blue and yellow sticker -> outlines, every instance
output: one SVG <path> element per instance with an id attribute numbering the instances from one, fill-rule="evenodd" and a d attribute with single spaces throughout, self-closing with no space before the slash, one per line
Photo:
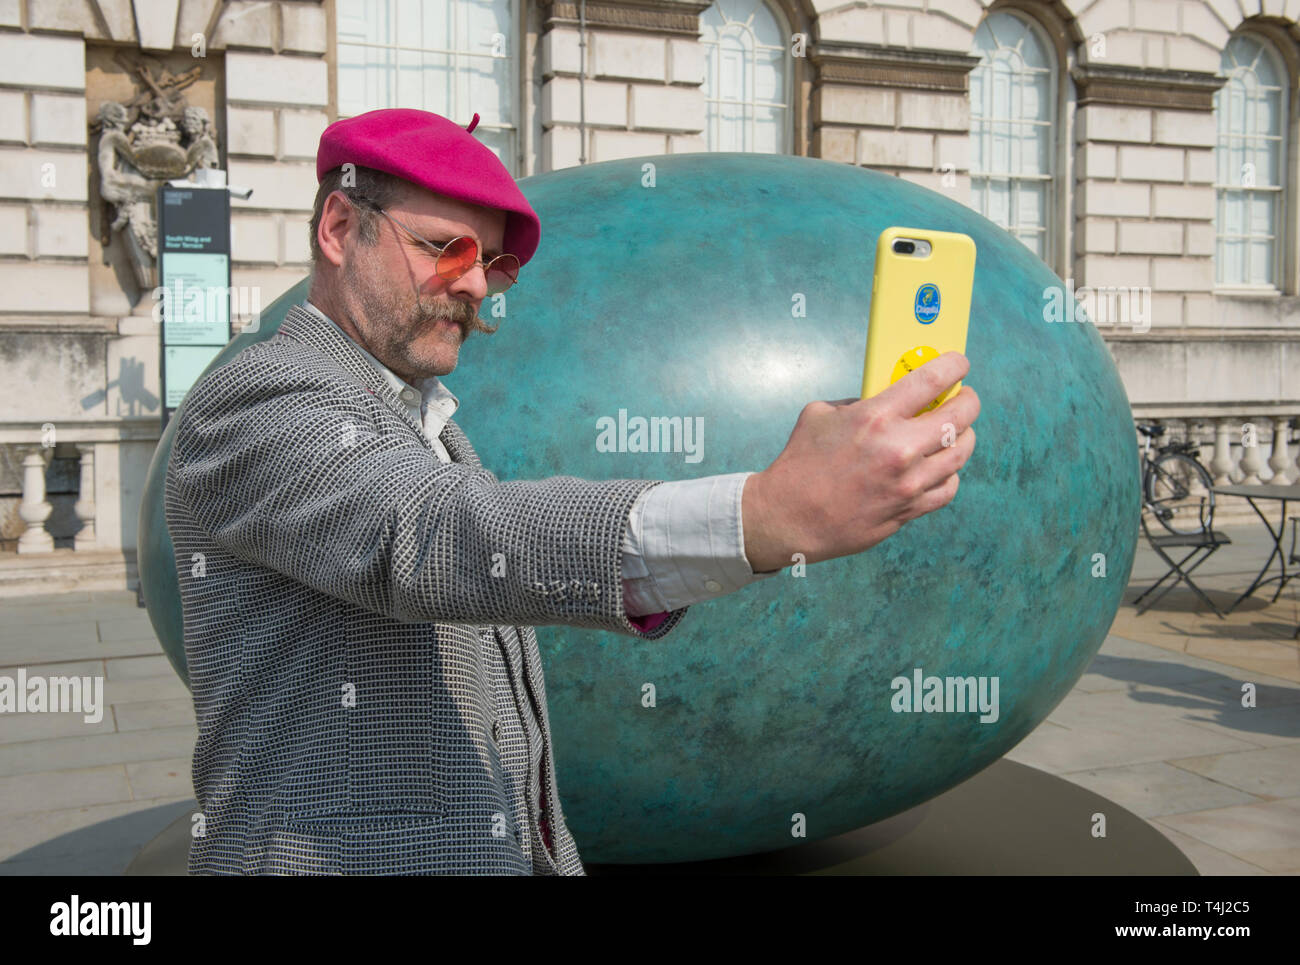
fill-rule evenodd
<path id="1" fill-rule="evenodd" d="M 925 283 L 917 289 L 914 305 L 915 316 L 920 324 L 931 324 L 937 317 L 940 310 L 940 295 L 937 286 L 931 283 Z"/>

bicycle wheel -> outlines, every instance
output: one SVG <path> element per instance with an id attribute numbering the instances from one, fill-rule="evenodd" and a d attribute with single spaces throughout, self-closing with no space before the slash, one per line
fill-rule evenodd
<path id="1" fill-rule="evenodd" d="M 1159 455 L 1151 465 L 1146 481 L 1148 502 L 1155 511 L 1156 517 L 1166 529 L 1175 534 L 1186 535 L 1201 532 L 1212 520 L 1215 502 L 1210 473 L 1192 456 L 1184 452 L 1170 451 Z"/>

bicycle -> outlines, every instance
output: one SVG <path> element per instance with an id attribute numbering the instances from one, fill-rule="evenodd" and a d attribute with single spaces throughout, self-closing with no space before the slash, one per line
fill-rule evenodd
<path id="1" fill-rule="evenodd" d="M 1197 445 L 1191 441 L 1171 442 L 1157 449 L 1155 457 L 1151 457 L 1152 441 L 1165 434 L 1167 427 L 1151 424 L 1138 424 L 1137 429 L 1145 438 L 1141 451 L 1143 503 L 1171 534 L 1188 535 L 1205 531 L 1213 518 L 1215 503 L 1212 476 L 1196 457 Z"/>

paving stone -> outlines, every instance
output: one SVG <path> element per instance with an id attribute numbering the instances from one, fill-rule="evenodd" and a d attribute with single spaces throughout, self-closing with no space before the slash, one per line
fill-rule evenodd
<path id="1" fill-rule="evenodd" d="M 84 719 L 84 715 L 79 713 L 11 713 L 0 714 L 0 745 L 22 742 L 110 733 L 116 730 L 112 708 L 107 706 L 99 722 L 87 723 Z"/>
<path id="2" fill-rule="evenodd" d="M 1167 826 L 1158 819 L 1150 821 L 1152 826 L 1173 843 L 1195 866 L 1198 872 L 1204 876 L 1270 876 L 1270 872 L 1258 866 L 1247 862 Z"/>
<path id="3" fill-rule="evenodd" d="M 1254 795 L 1160 761 L 1116 767 L 1063 773 L 1063 778 L 1087 788 L 1144 818 L 1250 803 L 1259 799 Z"/>
<path id="4" fill-rule="evenodd" d="M 144 610 L 138 610 L 139 616 L 125 619 L 98 619 L 99 639 L 106 643 L 147 639 L 153 638 L 155 634 L 152 624 Z"/>
<path id="5" fill-rule="evenodd" d="M 1165 825 L 1248 862 L 1275 873 L 1300 872 L 1300 799 L 1293 798 L 1177 815 L 1165 816 L 1159 819 Z"/>
<path id="6" fill-rule="evenodd" d="M 160 806 L 163 802 L 124 801 L 108 804 L 63 808 L 8 815 L 0 823 L 0 860 L 37 850 L 49 855 L 75 855 L 90 842 L 97 839 L 92 829 L 101 825 L 114 828 L 114 837 L 135 837 L 144 842 L 150 840 L 184 809 L 177 807 L 165 808 Z M 191 809 L 197 809 L 191 793 L 184 799 Z M 138 828 L 134 834 L 123 835 L 122 829 Z M 78 836 L 75 832 L 91 829 L 91 833 Z"/>
<path id="7" fill-rule="evenodd" d="M 155 701 L 143 701 L 117 705 L 113 707 L 117 722 L 118 730 L 124 732 L 196 724 L 193 700 L 187 696 L 182 699 L 175 699 Z"/>
<path id="8" fill-rule="evenodd" d="M 1254 795 L 1275 798 L 1300 798 L 1300 743 L 1244 752 L 1176 759 L 1169 764 Z"/>
<path id="9" fill-rule="evenodd" d="M 1038 728 L 1016 747 L 1014 753 L 1006 755 L 1019 762 L 1055 774 L 1192 756 L 1256 749 L 1257 745 L 1219 735 L 1177 722 L 1163 722 L 1158 718 L 1149 718 L 1139 732 L 1122 726 L 1106 727 L 1096 722 L 1086 727 Z M 1141 733 L 1141 740 L 1135 739 L 1134 733 Z"/>
<path id="10" fill-rule="evenodd" d="M 181 755 L 192 755 L 197 738 L 197 726 L 188 725 L 122 733 L 118 732 L 0 744 L 0 777 L 42 771 L 53 771 L 89 767 L 102 764 L 171 759 Z"/>
<path id="11" fill-rule="evenodd" d="M 121 680 L 151 677 L 177 676 L 166 655 L 142 655 L 137 656 L 107 659 L 105 663 L 108 680 Z"/>
<path id="12" fill-rule="evenodd" d="M 122 680 L 122 679 L 106 681 L 103 698 L 113 705 L 122 705 L 135 702 L 174 699 L 193 700 L 189 691 L 174 672 L 165 677 L 145 677 Z"/>
<path id="13" fill-rule="evenodd" d="M 144 761 L 126 764 L 126 769 L 134 800 L 171 799 L 195 793 L 191 776 L 191 760 L 188 756 L 168 759 Z"/>
<path id="14" fill-rule="evenodd" d="M 112 765 L 0 777 L 0 814 L 8 815 L 42 810 L 54 802 L 66 807 L 132 800 L 124 765 Z"/>

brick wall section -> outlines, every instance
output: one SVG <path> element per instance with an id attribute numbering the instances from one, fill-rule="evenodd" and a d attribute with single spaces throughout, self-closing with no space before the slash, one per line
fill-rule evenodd
<path id="1" fill-rule="evenodd" d="M 954 92 L 826 85 L 814 92 L 812 108 L 817 130 L 814 140 L 814 155 L 824 159 L 856 164 L 895 174 L 965 202 L 970 196 L 969 157 L 970 106 L 967 96 Z"/>
<path id="2" fill-rule="evenodd" d="M 1152 326 L 1199 326 L 1212 324 L 1212 308 L 1215 192 L 1213 187 L 1215 127 L 1213 115 L 1205 112 L 1097 104 L 1088 104 L 1078 110 L 1076 132 L 1078 167 L 1075 284 L 1097 286 L 1149 286 L 1152 290 Z"/>
<path id="3" fill-rule="evenodd" d="M 226 50 L 227 157 L 230 184 L 254 189 L 249 200 L 232 199 L 232 285 L 254 289 L 263 308 L 310 271 L 308 222 L 317 182 L 314 161 L 320 135 L 328 122 L 328 68 L 324 56 L 327 46 L 325 9 L 320 3 L 231 2 L 216 31 L 214 43 Z M 237 313 L 237 324 L 246 320 Z"/>
<path id="4" fill-rule="evenodd" d="M 85 45 L 82 36 L 66 34 L 30 34 L 22 32 L 18 3 L 0 3 L 0 237 L 0 289 L 6 293 L 1 313 L 20 316 L 81 314 L 89 311 L 87 124 L 85 113 Z"/>
<path id="5" fill-rule="evenodd" d="M 585 88 L 586 158 L 589 163 L 636 156 L 704 151 L 705 100 L 701 88 L 704 78 L 704 50 L 698 43 L 667 36 L 589 28 Z M 555 170 L 578 165 L 580 157 L 580 63 L 579 30 L 558 24 L 541 37 L 541 67 L 543 79 L 540 105 L 543 129 L 540 171 Z"/>

